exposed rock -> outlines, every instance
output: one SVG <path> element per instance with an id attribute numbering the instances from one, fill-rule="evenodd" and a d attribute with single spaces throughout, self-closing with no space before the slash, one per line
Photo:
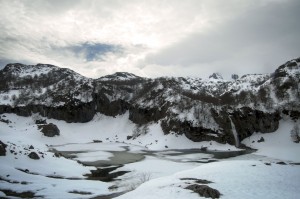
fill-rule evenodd
<path id="1" fill-rule="evenodd" d="M 215 140 L 219 142 L 221 142 L 221 139 L 218 138 L 218 136 L 212 136 L 213 134 L 218 135 L 216 132 L 210 129 L 204 128 L 200 126 L 201 127 L 194 127 L 190 122 L 186 121 L 180 122 L 182 121 L 177 120 L 167 119 L 166 120 L 162 120 L 161 125 L 162 129 L 165 134 L 169 134 L 171 131 L 176 132 L 179 134 L 184 134 L 187 136 L 186 137 L 195 142 L 206 141 Z"/>
<path id="2" fill-rule="evenodd" d="M 180 180 L 189 181 L 191 180 L 195 182 L 195 183 L 202 184 L 209 184 L 213 182 L 204 179 L 190 178 L 180 178 Z"/>
<path id="3" fill-rule="evenodd" d="M 94 193 L 83 191 L 73 190 L 68 192 L 69 193 L 70 193 L 82 195 L 90 195 Z"/>
<path id="4" fill-rule="evenodd" d="M 104 93 L 101 93 L 105 91 L 99 91 L 101 92 L 94 95 L 96 104 L 94 105 L 98 108 L 96 110 L 105 115 L 110 116 L 115 116 L 124 114 L 129 108 L 130 107 L 129 103 L 125 101 L 120 99 L 121 100 L 110 101 Z"/>
<path id="5" fill-rule="evenodd" d="M 3 198 L 10 198 L 10 197 L 15 198 L 15 197 L 20 198 L 36 198 L 36 197 L 35 193 L 30 191 L 18 192 L 12 190 L 6 189 L 1 189 L 0 187 L 0 191 L 2 192 L 7 196 L 9 197 L 5 197 Z"/>
<path id="6" fill-rule="evenodd" d="M 105 182 L 110 182 L 114 180 L 116 178 L 125 174 L 129 172 L 130 171 L 123 171 L 111 172 L 113 171 L 120 167 L 119 165 L 118 167 L 102 168 L 97 168 L 97 170 L 91 170 L 91 174 L 86 174 L 87 178 L 93 180 L 99 180 Z"/>
<path id="7" fill-rule="evenodd" d="M 222 79 L 224 78 L 220 75 L 222 74 L 216 73 L 214 73 L 208 77 L 211 79 Z"/>
<path id="8" fill-rule="evenodd" d="M 191 185 L 190 185 L 185 188 L 186 189 L 192 190 L 192 191 L 197 193 L 202 197 L 211 198 L 215 199 L 213 198 L 219 198 L 221 194 L 220 193 L 219 191 L 210 187 L 206 185 L 202 185 L 195 184 Z"/>
<path id="9" fill-rule="evenodd" d="M 32 152 L 27 156 L 30 158 L 36 160 L 40 159 L 40 158 L 36 152 Z"/>
<path id="10" fill-rule="evenodd" d="M 288 165 L 284 162 L 280 161 L 281 162 L 277 162 L 276 164 L 283 165 Z"/>
<path id="11" fill-rule="evenodd" d="M 93 140 L 94 143 L 102 143 L 102 141 L 100 140 Z"/>
<path id="12" fill-rule="evenodd" d="M 263 137 L 262 137 L 256 142 L 261 143 L 259 142 L 264 142 L 265 141 Z"/>
<path id="13" fill-rule="evenodd" d="M 127 136 L 127 140 L 129 140 L 133 138 L 133 136 Z"/>
<path id="14" fill-rule="evenodd" d="M 60 131 L 56 125 L 52 123 L 48 123 L 50 124 L 43 125 L 39 125 L 38 127 L 45 136 L 49 137 L 53 137 L 57 135 L 57 136 L 60 135 Z"/>
<path id="15" fill-rule="evenodd" d="M 156 122 L 166 116 L 166 112 L 169 107 L 169 104 L 164 104 L 166 105 L 162 107 L 148 108 L 147 109 L 138 107 L 131 107 L 129 111 L 129 119 L 135 123 L 141 125 L 146 124 L 153 121 Z"/>
<path id="16" fill-rule="evenodd" d="M 34 147 L 32 145 L 28 148 L 30 149 L 34 149 Z"/>
<path id="17" fill-rule="evenodd" d="M 56 107 L 52 107 L 40 105 L 30 105 L 17 107 L 13 107 L 5 105 L 0 105 L 0 113 L 14 113 L 21 116 L 27 117 L 31 116 L 32 113 L 39 113 L 44 117 L 52 118 L 60 120 L 63 120 L 67 122 L 87 122 L 93 119 L 93 118 L 95 114 L 95 104 L 91 102 L 92 103 L 80 103 L 76 105 L 72 104 L 65 104 L 64 106 Z"/>
<path id="18" fill-rule="evenodd" d="M 0 140 L 0 156 L 5 156 L 6 154 L 6 149 L 7 145 L 5 144 Z"/>
<path id="19" fill-rule="evenodd" d="M 37 121 L 36 119 L 35 124 L 47 124 L 46 120 L 40 119 L 38 120 Z"/>
<path id="20" fill-rule="evenodd" d="M 11 123 L 11 121 L 4 119 L 0 118 L 0 121 L 6 123 L 7 124 Z"/>
<path id="21" fill-rule="evenodd" d="M 254 110 L 248 107 L 242 107 L 244 108 L 234 110 L 231 114 L 231 119 L 235 126 L 237 133 L 238 131 L 238 136 L 239 140 L 243 140 L 245 138 L 251 136 L 255 132 L 268 133 L 273 132 L 277 130 L 279 126 L 280 115 L 279 112 L 270 113 L 266 113 L 259 110 Z M 224 132 L 222 139 L 228 141 L 229 144 L 234 144 L 235 142 L 234 137 L 231 131 L 231 123 L 228 117 L 229 113 L 224 109 L 221 111 L 216 111 L 212 109 L 212 114 L 215 120 L 223 130 Z"/>
<path id="22" fill-rule="evenodd" d="M 264 165 L 271 166 L 271 163 L 264 163 L 266 164 Z"/>

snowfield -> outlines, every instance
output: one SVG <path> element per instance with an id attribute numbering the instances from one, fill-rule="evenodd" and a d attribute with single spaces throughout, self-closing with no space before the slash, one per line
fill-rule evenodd
<path id="1" fill-rule="evenodd" d="M 261 161 L 250 161 L 233 160 L 231 161 L 225 161 L 214 163 L 206 164 L 193 169 L 177 173 L 167 177 L 159 178 L 149 181 L 143 184 L 135 190 L 116 198 L 121 199 L 143 198 L 148 199 L 158 198 L 162 199 L 181 198 L 198 199 L 200 195 L 184 188 L 193 182 L 193 180 L 181 180 L 181 178 L 195 178 L 208 180 L 213 182 L 209 186 L 220 191 L 222 195 L 221 198 L 229 198 L 227 199 L 238 198 L 250 199 L 257 198 L 272 199 L 277 198 L 279 199 L 284 198 L 295 199 L 299 198 L 300 174 L 299 166 L 291 166 L 272 164 L 270 166 L 266 165 Z"/>
<path id="2" fill-rule="evenodd" d="M 201 198 L 198 194 L 186 189 L 189 184 L 195 184 L 194 180 L 182 180 L 182 178 L 194 178 L 208 180 L 213 182 L 207 185 L 219 191 L 222 198 L 285 198 L 294 199 L 299 198 L 300 174 L 300 145 L 292 142 L 290 135 L 294 122 L 283 118 L 280 123 L 280 127 L 275 133 L 262 134 L 258 132 L 243 140 L 242 143 L 253 148 L 258 149 L 255 153 L 228 158 L 223 160 L 214 158 L 213 154 L 205 153 L 185 153 L 177 149 L 199 149 L 206 146 L 209 151 L 239 151 L 235 146 L 219 144 L 215 142 L 192 142 L 184 136 L 179 136 L 174 134 L 164 135 L 158 123 L 152 123 L 149 127 L 149 132 L 134 139 L 127 139 L 132 133 L 136 127 L 128 118 L 128 112 L 126 114 L 113 118 L 102 115 L 96 115 L 93 120 L 87 123 L 71 123 L 47 118 L 47 123 L 54 123 L 60 130 L 60 136 L 50 138 L 43 135 L 39 130 L 32 117 L 23 117 L 12 114 L 2 114 L 1 118 L 10 121 L 9 123 L 0 122 L 0 140 L 7 145 L 6 156 L 0 156 L 0 197 L 5 198 L 4 190 L 13 190 L 17 192 L 33 191 L 36 197 L 41 196 L 45 198 L 92 198 L 97 196 L 120 192 L 128 192 L 116 198 L 124 199 L 157 198 L 181 198 Z M 122 167 L 117 168 L 114 172 L 131 171 L 124 175 L 117 177 L 118 181 L 104 182 L 87 179 L 86 174 L 91 174 L 91 170 L 96 170 L 96 166 L 84 166 L 79 162 L 111 161 L 118 155 L 126 159 L 127 155 L 134 156 L 133 161 L 124 163 Z M 73 159 L 55 156 L 54 150 L 63 151 L 75 156 Z M 33 160 L 28 157 L 29 152 L 36 152 L 39 156 L 40 160 Z M 261 137 L 265 138 L 263 142 L 257 142 Z M 115 189 L 109 189 L 113 185 Z"/>

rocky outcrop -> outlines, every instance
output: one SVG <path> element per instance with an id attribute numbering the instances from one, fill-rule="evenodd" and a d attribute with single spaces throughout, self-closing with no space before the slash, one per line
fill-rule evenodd
<path id="1" fill-rule="evenodd" d="M 233 110 L 228 110 L 222 109 L 224 110 L 218 111 L 212 110 L 213 116 L 215 120 L 223 130 L 224 134 L 227 135 L 226 140 L 228 140 L 230 144 L 234 144 L 234 137 L 232 134 L 232 128 L 230 118 L 235 126 L 236 132 L 238 132 L 238 139 L 241 140 L 252 135 L 255 132 L 268 133 L 273 132 L 277 130 L 279 126 L 280 114 L 278 111 L 271 113 L 258 110 L 254 110 L 248 107 L 242 107 L 244 108 Z"/>
<path id="2" fill-rule="evenodd" d="M 48 123 L 50 124 L 40 125 L 38 127 L 44 135 L 44 136 L 51 137 L 58 136 L 60 135 L 60 131 L 56 125 L 52 123 Z"/>
<path id="3" fill-rule="evenodd" d="M 115 116 L 124 114 L 129 108 L 130 106 L 130 104 L 124 100 L 120 99 L 119 100 L 111 101 L 100 91 L 100 94 L 95 94 L 95 108 L 94 108 L 96 111 L 108 116 L 112 116 L 115 117 Z"/>
<path id="4" fill-rule="evenodd" d="M 30 158 L 34 160 L 36 160 L 40 159 L 40 158 L 36 152 L 29 152 L 31 153 L 27 156 Z"/>
<path id="5" fill-rule="evenodd" d="M 182 121 L 170 119 L 166 119 L 162 120 L 161 125 L 162 129 L 165 134 L 169 134 L 171 132 L 175 132 L 178 134 L 185 134 L 186 137 L 195 142 L 206 141 L 214 140 L 220 142 L 222 142 L 222 138 L 218 136 L 217 132 L 213 131 L 213 130 L 202 127 L 201 126 L 195 127 L 188 121 Z"/>
<path id="6" fill-rule="evenodd" d="M 6 149 L 7 145 L 5 144 L 0 140 L 0 156 L 5 156 L 6 154 Z"/>
<path id="7" fill-rule="evenodd" d="M 295 121 L 299 119 L 300 119 L 300 111 L 292 110 L 283 110 L 282 113 L 286 115 L 290 116 L 291 119 Z"/>
<path id="8" fill-rule="evenodd" d="M 220 192 L 217 190 L 210 187 L 206 185 L 203 185 L 193 184 L 188 186 L 184 189 L 188 189 L 191 190 L 196 193 L 198 193 L 201 197 L 210 198 L 214 198 L 212 199 L 219 198 L 221 196 Z"/>
<path id="9" fill-rule="evenodd" d="M 30 105 L 18 107 L 13 107 L 5 105 L 0 105 L 0 114 L 5 113 L 14 113 L 18 115 L 27 117 L 32 115 L 32 113 L 39 113 L 41 116 L 60 120 L 63 120 L 67 122 L 78 122 L 83 123 L 92 120 L 95 114 L 95 107 L 94 103 L 82 103 L 77 105 L 67 104 L 63 106 L 53 107 L 46 106 L 40 105 Z"/>

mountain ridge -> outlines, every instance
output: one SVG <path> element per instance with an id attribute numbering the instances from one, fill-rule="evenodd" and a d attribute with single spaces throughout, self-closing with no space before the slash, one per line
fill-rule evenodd
<path id="1" fill-rule="evenodd" d="M 45 117 L 63 120 L 70 122 L 88 122 L 98 113 L 113 117 L 129 112 L 129 119 L 139 128 L 154 122 L 159 124 L 165 134 L 173 133 L 186 135 L 186 137 L 194 141 L 205 141 L 214 140 L 221 143 L 228 143 L 238 145 L 239 141 L 251 135 L 255 132 L 270 133 L 278 129 L 280 119 L 287 115 L 298 121 L 300 114 L 299 100 L 300 96 L 299 82 L 300 76 L 300 57 L 287 62 L 276 69 L 272 74 L 250 74 L 230 80 L 224 80 L 217 74 L 208 79 L 184 77 L 173 77 L 145 78 L 126 72 L 120 72 L 95 79 L 85 77 L 69 69 L 46 64 L 29 65 L 19 64 L 8 64 L 4 69 L 0 70 L 0 113 L 14 113 L 24 116 L 29 116 L 33 113 L 38 113 Z M 234 127 L 238 133 L 237 140 L 233 131 Z"/>

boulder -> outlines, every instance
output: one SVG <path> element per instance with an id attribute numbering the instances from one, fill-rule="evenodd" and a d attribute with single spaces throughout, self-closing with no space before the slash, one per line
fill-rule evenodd
<path id="1" fill-rule="evenodd" d="M 38 127 L 45 136 L 49 137 L 53 137 L 57 135 L 57 136 L 60 135 L 60 131 L 56 125 L 52 123 L 48 123 L 50 124 L 40 125 L 38 126 L 40 127 Z"/>
<path id="2" fill-rule="evenodd" d="M 219 191 L 210 187 L 206 185 L 202 185 L 195 184 L 191 185 L 190 185 L 185 188 L 186 189 L 192 190 L 194 192 L 198 193 L 201 197 L 212 198 L 219 198 L 221 194 L 220 193 Z"/>
<path id="3" fill-rule="evenodd" d="M 30 158 L 36 160 L 40 159 L 40 158 L 36 152 L 32 152 L 27 156 Z"/>
<path id="4" fill-rule="evenodd" d="M 0 142 L 0 156 L 5 156 L 6 154 L 6 148 L 8 146 L 1 141 Z"/>

